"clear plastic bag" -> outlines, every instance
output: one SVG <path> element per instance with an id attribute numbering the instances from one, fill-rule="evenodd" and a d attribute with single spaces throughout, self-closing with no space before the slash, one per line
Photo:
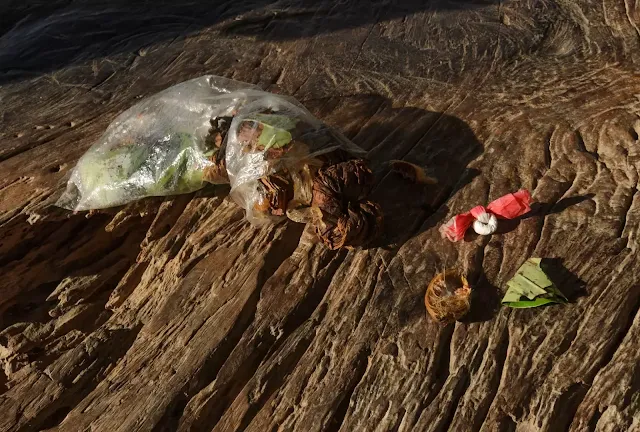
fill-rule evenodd
<path id="1" fill-rule="evenodd" d="M 252 85 L 214 76 L 203 76 L 171 87 L 143 100 L 118 116 L 109 126 L 103 135 L 81 158 L 72 172 L 65 191 L 57 202 L 58 206 L 76 211 L 114 207 L 149 196 L 164 196 L 192 192 L 205 186 L 205 169 L 212 165 L 212 159 L 219 149 L 207 141 L 211 118 L 230 116 L 244 103 L 264 93 Z"/>
<path id="2" fill-rule="evenodd" d="M 247 219 L 255 225 L 284 218 L 289 210 L 307 207 L 311 204 L 313 178 L 318 169 L 326 163 L 329 154 L 347 153 L 350 158 L 363 156 L 364 152 L 339 133 L 318 120 L 293 98 L 264 92 L 252 85 L 214 76 L 204 76 L 171 87 L 142 101 L 118 116 L 101 137 L 82 157 L 72 172 L 66 190 L 58 201 L 58 206 L 77 211 L 112 207 L 150 196 L 164 196 L 191 192 L 202 188 L 206 182 L 231 184 L 231 197 L 246 210 Z M 209 171 L 225 171 L 224 177 L 207 175 Z"/>
<path id="3" fill-rule="evenodd" d="M 354 157 L 364 157 L 364 152 L 335 130 L 323 124 L 294 99 L 268 93 L 242 106 L 234 117 L 227 136 L 226 151 L 226 165 L 231 185 L 231 197 L 246 210 L 246 218 L 255 225 L 284 218 L 286 211 L 299 206 L 305 207 L 311 204 L 314 173 L 327 161 L 322 156 L 340 150 Z"/>

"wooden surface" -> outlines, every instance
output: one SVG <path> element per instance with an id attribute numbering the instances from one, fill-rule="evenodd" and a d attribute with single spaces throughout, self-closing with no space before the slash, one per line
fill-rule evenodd
<path id="1" fill-rule="evenodd" d="M 632 0 L 381 1 L 183 1 L 9 1 L 0 6 L 0 414 L 1 431 L 319 431 L 640 431 L 640 264 L 637 256 L 640 216 L 638 185 L 640 162 L 640 6 Z M 105 214 L 71 215 L 49 208 L 61 192 L 70 168 L 119 112 L 146 96 L 178 82 L 210 72 L 258 84 L 267 90 L 294 95 L 319 117 L 369 151 L 380 179 L 374 194 L 387 212 L 386 233 L 378 247 L 348 252 L 329 252 L 299 225 L 288 223 L 255 230 L 221 187 L 171 199 L 153 199 Z M 502 233 L 455 244 L 441 240 L 436 228 L 451 215 L 521 188 L 530 188 L 539 204 L 534 215 L 504 227 Z M 527 310 L 498 307 L 506 282 L 529 256 L 555 258 L 567 271 L 558 273 L 560 287 L 572 298 L 572 304 Z M 464 271 L 475 289 L 471 314 L 463 321 L 443 328 L 427 318 L 422 298 L 433 274 L 450 266 Z M 384 170 L 388 159 L 403 159 L 425 166 L 440 182 L 433 186 L 412 186 Z"/>

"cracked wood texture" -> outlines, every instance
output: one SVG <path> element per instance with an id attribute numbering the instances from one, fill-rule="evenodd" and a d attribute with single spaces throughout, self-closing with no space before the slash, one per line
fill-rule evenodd
<path id="1" fill-rule="evenodd" d="M 0 7 L 0 428 L 9 431 L 640 431 L 640 265 L 636 255 L 640 230 L 640 75 L 640 5 L 633 0 L 371 1 L 139 1 L 7 0 Z M 117 114 L 144 97 L 178 82 L 210 73 L 258 84 L 270 91 L 295 96 L 322 120 L 338 128 L 369 153 L 378 177 L 374 194 L 387 213 L 385 235 L 377 246 L 364 250 L 330 252 L 300 225 L 288 223 L 256 229 L 250 226 L 223 187 L 210 187 L 192 195 L 148 200 L 108 212 L 71 215 L 51 207 L 76 161 Z M 473 237 L 456 244 L 441 240 L 436 228 L 452 215 L 521 188 L 529 188 L 539 204 L 535 212 L 489 237 Z M 573 300 L 567 305 L 517 311 L 498 305 L 507 281 L 530 255 L 557 259 L 565 271 L 558 284 Z M 422 298 L 434 273 L 453 266 L 465 272 L 474 288 L 472 311 L 464 321 L 442 327 L 427 317 Z M 423 187 L 406 183 L 385 168 L 388 159 L 403 159 L 425 167 L 440 183 Z"/>

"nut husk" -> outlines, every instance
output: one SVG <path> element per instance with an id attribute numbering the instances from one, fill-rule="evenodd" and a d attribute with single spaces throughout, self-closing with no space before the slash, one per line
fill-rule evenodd
<path id="1" fill-rule="evenodd" d="M 372 188 L 374 179 L 371 171 L 364 160 L 357 159 L 347 161 L 324 167 L 319 170 L 314 180 L 312 206 L 320 209 L 322 217 L 315 222 L 316 232 L 323 243 L 333 250 L 367 245 L 377 238 L 381 231 L 383 223 L 383 216 L 380 206 L 372 201 L 366 200 Z"/>
<path id="2" fill-rule="evenodd" d="M 293 183 L 287 172 L 283 172 L 265 177 L 259 179 L 259 191 L 261 199 L 254 204 L 254 209 L 266 215 L 275 216 L 284 216 L 287 210 L 289 201 L 293 199 Z"/>
<path id="3" fill-rule="evenodd" d="M 383 225 L 383 215 L 379 205 L 367 199 L 374 182 L 373 174 L 363 159 L 355 159 L 345 150 L 339 149 L 310 158 L 309 143 L 298 140 L 312 126 L 300 121 L 292 131 L 292 141 L 283 147 L 266 149 L 258 141 L 265 127 L 260 121 L 246 120 L 239 125 L 238 138 L 243 144 L 245 152 L 264 152 L 265 160 L 269 161 L 270 171 L 276 173 L 258 179 L 258 198 L 253 205 L 253 210 L 265 217 L 287 217 L 295 222 L 312 224 L 319 238 L 331 249 L 350 248 L 368 244 L 379 236 Z M 211 118 L 211 126 L 206 142 L 212 164 L 204 169 L 204 179 L 213 184 L 229 183 L 225 160 L 226 139 L 233 117 Z M 314 140 L 322 139 L 321 135 Z"/>
<path id="4" fill-rule="evenodd" d="M 306 224 L 308 223 L 315 224 L 322 219 L 322 212 L 317 207 L 313 207 L 307 206 L 300 202 L 295 199 L 289 202 L 286 213 L 287 218 L 297 223 L 302 223 Z"/>
<path id="5" fill-rule="evenodd" d="M 224 153 L 225 152 L 221 151 L 208 158 L 213 163 L 205 168 L 203 174 L 203 179 L 208 182 L 214 184 L 229 184 L 229 179 L 225 161 Z"/>
<path id="6" fill-rule="evenodd" d="M 350 203 L 345 214 L 340 216 L 335 223 L 327 222 L 327 218 L 323 218 L 316 223 L 316 232 L 325 245 L 332 250 L 343 248 L 351 249 L 357 246 L 365 246 L 370 243 L 378 237 L 380 233 L 383 221 L 383 217 L 382 212 L 378 204 L 371 201 L 356 203 Z"/>
<path id="7" fill-rule="evenodd" d="M 465 277 L 461 275 L 455 270 L 448 270 L 438 274 L 433 278 L 428 286 L 425 296 L 425 304 L 428 312 L 435 321 L 443 324 L 454 322 L 466 314 L 470 308 L 470 299 L 471 289 Z"/>
<path id="8" fill-rule="evenodd" d="M 205 145 L 213 152 L 209 159 L 213 163 L 204 169 L 203 178 L 207 182 L 215 184 L 229 184 L 229 179 L 226 167 L 225 157 L 226 153 L 226 139 L 231 123 L 233 117 L 227 116 L 215 117 L 210 120 L 211 127 L 205 140 Z"/>

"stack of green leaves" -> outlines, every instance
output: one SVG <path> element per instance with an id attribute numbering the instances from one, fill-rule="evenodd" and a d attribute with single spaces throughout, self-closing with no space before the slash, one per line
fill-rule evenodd
<path id="1" fill-rule="evenodd" d="M 512 279 L 507 282 L 507 291 L 501 303 L 513 308 L 529 308 L 536 307 L 552 303 L 567 303 L 568 300 L 549 278 L 541 266 L 542 258 L 530 258 L 523 264 Z"/>

